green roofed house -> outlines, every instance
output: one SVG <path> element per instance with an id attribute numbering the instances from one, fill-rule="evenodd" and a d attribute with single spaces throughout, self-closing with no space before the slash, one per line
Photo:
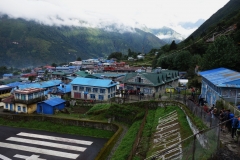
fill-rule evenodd
<path id="1" fill-rule="evenodd" d="M 90 74 L 86 71 L 77 71 L 79 72 L 75 72 L 75 75 L 79 77 L 89 78 L 93 78 L 97 79 L 99 77 L 93 76 L 95 75 Z"/>
<path id="2" fill-rule="evenodd" d="M 64 77 L 71 75 L 73 73 L 66 71 L 55 71 L 57 72 L 52 72 L 51 75 L 52 78 L 61 79 Z"/>
<path id="3" fill-rule="evenodd" d="M 127 73 L 124 80 L 123 81 L 125 87 L 124 88 L 128 90 L 136 91 L 136 93 L 140 92 L 146 95 L 149 95 L 155 93 L 164 93 L 166 88 L 170 87 L 174 87 L 174 88 L 178 86 L 178 82 L 179 76 L 178 71 L 172 70 L 160 70 L 159 72 L 153 73 L 140 72 L 136 73 Z"/>
<path id="4" fill-rule="evenodd" d="M 118 84 L 113 81 L 108 79 L 99 79 L 87 78 L 77 77 L 70 83 L 72 88 L 71 89 L 71 98 L 77 99 L 94 100 L 98 100 L 105 101 L 113 97 L 115 97 L 116 91 L 116 85 Z"/>

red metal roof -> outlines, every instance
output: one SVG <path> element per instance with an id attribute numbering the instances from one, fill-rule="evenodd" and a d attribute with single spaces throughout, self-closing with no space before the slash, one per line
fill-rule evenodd
<path id="1" fill-rule="evenodd" d="M 22 77 L 26 77 L 37 76 L 37 74 L 35 73 L 28 73 L 30 74 L 26 74 L 22 75 Z"/>

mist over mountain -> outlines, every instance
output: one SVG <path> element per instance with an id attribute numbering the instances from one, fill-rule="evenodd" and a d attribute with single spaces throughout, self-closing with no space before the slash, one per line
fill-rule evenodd
<path id="1" fill-rule="evenodd" d="M 158 38 L 153 34 L 136 28 L 126 27 L 124 25 L 114 24 L 100 28 L 64 26 L 54 26 L 45 25 L 32 21 L 27 21 L 23 19 L 12 19 L 5 15 L 0 17 L 0 57 L 1 65 L 16 67 L 22 67 L 42 65 L 56 63 L 61 63 L 76 60 L 78 56 L 83 59 L 90 58 L 106 57 L 113 52 L 121 52 L 126 55 L 129 48 L 134 52 L 147 53 L 154 48 L 159 48 L 166 43 Z M 84 25 L 89 25 L 83 21 Z"/>
<path id="2" fill-rule="evenodd" d="M 147 32 L 149 32 L 153 34 L 159 38 L 160 39 L 164 41 L 168 44 L 172 43 L 173 39 L 176 43 L 178 43 L 184 40 L 185 38 L 183 36 L 172 29 L 168 27 L 164 27 L 166 26 L 159 28 L 158 29 L 148 28 L 144 28 L 143 30 Z"/>
<path id="3" fill-rule="evenodd" d="M 178 24 L 181 25 L 183 28 L 188 29 L 195 29 L 202 25 L 205 21 L 204 19 L 200 19 L 194 23 L 190 22 L 182 22 Z"/>

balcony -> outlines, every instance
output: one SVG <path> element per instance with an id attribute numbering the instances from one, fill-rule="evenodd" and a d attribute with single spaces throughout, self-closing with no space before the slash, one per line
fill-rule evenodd
<path id="1" fill-rule="evenodd" d="M 35 99 L 26 100 L 18 99 L 14 99 L 14 103 L 28 104 L 26 105 L 31 104 L 32 104 L 40 102 L 45 100 L 45 96 L 40 96 L 42 97 L 33 98 Z"/>

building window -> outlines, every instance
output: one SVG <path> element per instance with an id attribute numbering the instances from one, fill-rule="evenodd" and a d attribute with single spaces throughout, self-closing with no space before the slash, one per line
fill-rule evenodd
<path id="1" fill-rule="evenodd" d="M 237 92 L 237 96 L 239 99 L 240 95 L 240 90 L 238 88 Z"/>
<path id="2" fill-rule="evenodd" d="M 6 102 L 6 109 L 8 109 L 8 104 Z"/>
<path id="3" fill-rule="evenodd" d="M 230 91 L 229 94 L 230 92 L 230 97 L 236 97 L 236 90 L 232 89 L 234 90 L 230 90 Z"/>
<path id="4" fill-rule="evenodd" d="M 95 94 L 90 94 L 90 98 L 92 99 L 95 99 Z"/>
<path id="5" fill-rule="evenodd" d="M 79 87 L 79 91 L 84 91 L 84 87 Z"/>
<path id="6" fill-rule="evenodd" d="M 18 96 L 20 96 L 17 92 L 15 95 L 17 100 L 18 99 L 21 98 Z"/>
<path id="7" fill-rule="evenodd" d="M 108 95 L 108 99 L 110 99 L 110 95 Z"/>
<path id="8" fill-rule="evenodd" d="M 100 93 L 105 93 L 105 89 L 100 89 Z"/>
<path id="9" fill-rule="evenodd" d="M 90 87 L 86 87 L 86 92 L 89 92 L 87 93 L 91 92 L 91 88 Z"/>
<path id="10" fill-rule="evenodd" d="M 97 93 L 98 92 L 98 88 L 93 88 L 93 93 Z"/>
<path id="11" fill-rule="evenodd" d="M 103 95 L 99 95 L 99 100 L 104 100 L 104 96 Z"/>
<path id="12" fill-rule="evenodd" d="M 108 93 L 110 93 L 110 88 L 108 88 Z"/>
<path id="13" fill-rule="evenodd" d="M 140 77 L 137 77 L 135 80 L 135 82 L 140 83 L 144 82 L 142 81 L 144 80 Z"/>
<path id="14" fill-rule="evenodd" d="M 40 97 L 40 95 L 37 91 L 35 94 L 34 92 L 34 98 Z"/>
<path id="15" fill-rule="evenodd" d="M 21 111 L 21 106 L 18 106 L 18 111 Z"/>
<path id="16" fill-rule="evenodd" d="M 29 100 L 33 99 L 33 94 L 29 94 L 28 97 Z"/>
<path id="17" fill-rule="evenodd" d="M 73 86 L 73 90 L 76 90 L 74 91 L 78 90 L 78 86 Z"/>
<path id="18" fill-rule="evenodd" d="M 21 100 L 26 100 L 26 95 L 22 94 L 21 95 Z"/>
<path id="19" fill-rule="evenodd" d="M 151 89 L 147 88 L 143 88 L 143 93 L 146 94 L 151 94 Z"/>
<path id="20" fill-rule="evenodd" d="M 228 89 L 226 89 L 222 88 L 222 95 L 223 97 L 227 97 L 228 95 Z"/>
<path id="21" fill-rule="evenodd" d="M 26 107 L 23 107 L 23 112 L 26 112 Z"/>

